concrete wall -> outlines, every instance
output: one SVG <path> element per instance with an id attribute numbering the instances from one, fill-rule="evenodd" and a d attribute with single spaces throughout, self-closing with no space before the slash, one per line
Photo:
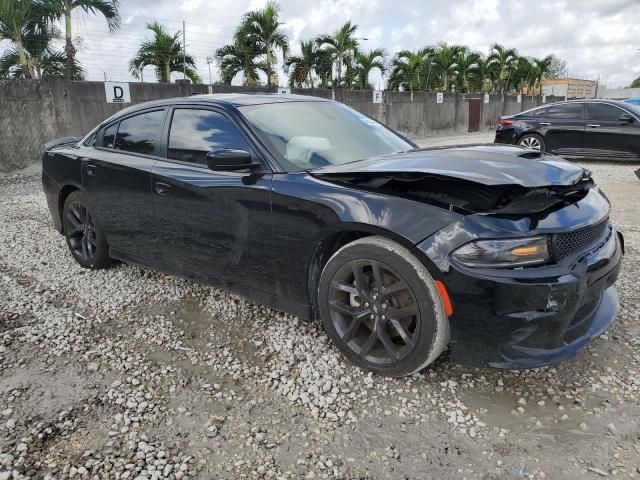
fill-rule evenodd
<path id="1" fill-rule="evenodd" d="M 640 88 L 618 88 L 616 89 L 606 89 L 602 98 L 613 99 L 619 99 L 640 98 Z"/>
<path id="2" fill-rule="evenodd" d="M 0 80 L 0 171 L 9 171 L 25 167 L 39 160 L 45 143 L 56 138 L 74 135 L 83 135 L 101 121 L 130 104 L 109 104 L 105 102 L 104 82 L 74 82 L 55 77 L 49 77 L 42 80 Z M 417 92 L 384 92 L 383 103 L 373 104 L 371 91 L 305 89 L 292 89 L 292 93 L 315 96 L 340 101 L 396 130 L 414 137 L 419 137 L 468 131 L 469 119 L 469 98 L 484 98 L 477 94 L 445 94 L 442 104 L 437 103 L 435 93 Z M 130 89 L 132 104 L 157 99 L 210 93 L 274 92 L 266 88 L 197 85 L 181 82 L 169 84 L 147 83 L 130 83 Z M 522 96 L 522 102 L 518 103 L 516 97 L 492 95 L 488 103 L 481 102 L 481 129 L 493 129 L 500 116 L 516 113 L 540 105 L 543 100 L 539 97 Z M 553 101 L 548 97 L 547 102 Z"/>

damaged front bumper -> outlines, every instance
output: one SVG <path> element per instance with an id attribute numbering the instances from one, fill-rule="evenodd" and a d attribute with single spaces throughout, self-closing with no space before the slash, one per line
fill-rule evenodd
<path id="1" fill-rule="evenodd" d="M 450 263 L 443 273 L 443 278 L 452 301 L 454 313 L 450 318 L 451 338 L 451 362 L 472 366 L 517 369 L 541 367 L 574 357 L 582 348 L 602 333 L 613 323 L 619 308 L 618 297 L 613 285 L 618 275 L 624 245 L 622 236 L 610 224 L 604 237 L 588 251 L 579 252 L 557 264 L 542 267 L 511 270 L 481 270 Z M 428 241 L 420 249 L 428 249 Z"/>

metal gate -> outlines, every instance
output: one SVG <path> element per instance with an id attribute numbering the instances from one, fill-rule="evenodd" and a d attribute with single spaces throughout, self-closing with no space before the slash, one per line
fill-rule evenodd
<path id="1" fill-rule="evenodd" d="M 481 112 L 481 99 L 469 99 L 469 132 L 475 132 L 480 130 Z"/>

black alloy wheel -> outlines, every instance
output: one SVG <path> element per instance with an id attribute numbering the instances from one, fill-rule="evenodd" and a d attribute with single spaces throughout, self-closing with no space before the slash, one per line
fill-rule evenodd
<path id="1" fill-rule="evenodd" d="M 334 327 L 344 343 L 362 358 L 369 362 L 379 364 L 390 364 L 405 358 L 416 345 L 416 338 L 420 332 L 420 325 L 417 321 L 418 309 L 416 297 L 410 287 L 393 268 L 375 260 L 369 259 L 357 259 L 346 263 L 333 275 L 329 297 L 329 306 Z"/>
<path id="2" fill-rule="evenodd" d="M 322 272 L 318 289 L 318 304 L 324 328 L 339 350 L 350 360 L 358 366 L 385 376 L 402 376 L 418 371 L 434 361 L 447 346 L 449 338 L 449 324 L 435 284 L 425 266 L 404 247 L 384 237 L 372 236 L 359 239 L 341 248 L 329 259 Z"/>
<path id="3" fill-rule="evenodd" d="M 63 227 L 68 246 L 74 258 L 82 267 L 94 269 L 103 268 L 110 263 L 107 243 L 95 216 L 92 212 L 88 199 L 85 194 L 79 191 L 74 191 L 66 199 L 63 211 Z"/>
<path id="4" fill-rule="evenodd" d="M 67 225 L 67 236 L 72 253 L 85 262 L 89 262 L 94 259 L 97 246 L 97 242 L 95 230 L 95 225 L 91 213 L 86 206 L 77 201 L 70 203 L 65 218 Z"/>

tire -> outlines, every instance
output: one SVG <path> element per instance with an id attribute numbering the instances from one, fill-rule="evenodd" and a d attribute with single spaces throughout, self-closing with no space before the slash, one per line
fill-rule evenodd
<path id="1" fill-rule="evenodd" d="M 359 239 L 339 249 L 329 260 L 322 271 L 318 291 L 318 301 L 323 325 L 328 335 L 341 352 L 354 364 L 377 374 L 393 377 L 408 375 L 424 368 L 435 360 L 446 348 L 450 337 L 448 320 L 434 281 L 423 264 L 405 248 L 395 242 L 380 236 L 373 236 Z"/>
<path id="2" fill-rule="evenodd" d="M 99 269 L 107 267 L 111 263 L 108 246 L 103 231 L 98 222 L 88 197 L 85 193 L 78 190 L 73 192 L 66 198 L 62 214 L 63 232 L 70 251 L 76 262 L 84 268 L 93 269 Z"/>
<path id="3" fill-rule="evenodd" d="M 517 145 L 522 146 L 526 148 L 531 150 L 535 150 L 543 152 L 545 151 L 545 143 L 544 139 L 541 135 L 537 134 L 525 134 L 517 141 Z"/>

